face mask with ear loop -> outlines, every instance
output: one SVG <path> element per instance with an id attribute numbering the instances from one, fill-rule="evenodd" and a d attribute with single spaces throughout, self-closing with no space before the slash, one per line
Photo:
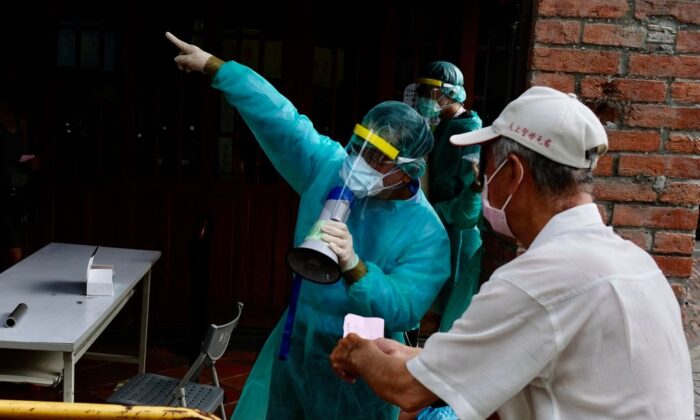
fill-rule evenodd
<path id="1" fill-rule="evenodd" d="M 389 158 L 397 164 L 404 163 L 408 163 L 417 160 L 406 158 L 398 157 L 399 150 L 382 138 L 360 124 L 356 124 L 353 132 L 359 137 L 364 139 L 362 146 L 355 154 L 350 154 L 344 161 L 339 174 L 344 181 L 345 185 L 357 198 L 372 197 L 377 195 L 385 190 L 400 188 L 404 183 L 401 181 L 385 187 L 383 179 L 402 170 L 397 166 L 386 173 L 382 173 L 373 168 L 363 157 L 363 153 L 367 147 L 368 142 L 384 155 Z"/>
<path id="2" fill-rule="evenodd" d="M 441 113 L 444 108 L 451 104 L 441 106 L 438 101 L 444 97 L 444 95 L 437 100 L 423 97 L 419 97 L 417 101 L 416 109 L 419 114 L 424 117 L 429 118 L 439 117 Z"/>
<path id="3" fill-rule="evenodd" d="M 484 186 L 481 194 L 482 202 L 482 209 L 484 217 L 489 223 L 494 231 L 507 237 L 515 239 L 515 237 L 508 225 L 505 210 L 513 196 L 513 194 L 509 195 L 501 209 L 493 207 L 488 200 L 488 185 L 505 165 L 508 161 L 507 157 L 496 169 L 490 178 L 484 174 Z M 520 180 L 518 182 L 518 186 L 522 181 L 524 174 L 521 174 Z"/>

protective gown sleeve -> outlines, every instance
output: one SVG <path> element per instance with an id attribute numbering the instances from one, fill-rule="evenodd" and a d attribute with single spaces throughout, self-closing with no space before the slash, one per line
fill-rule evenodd
<path id="1" fill-rule="evenodd" d="M 434 203 L 434 207 L 443 222 L 450 227 L 457 229 L 468 229 L 473 227 L 478 223 L 481 206 L 480 194 L 472 192 L 470 187 L 476 176 L 472 168 L 472 160 L 478 160 L 480 146 L 461 147 L 461 156 L 459 172 L 459 179 L 462 185 L 461 192 L 450 199 Z M 451 121 L 446 130 L 442 140 L 448 142 L 450 136 L 478 129 L 482 126 L 481 120 L 473 110 L 470 118 Z"/>
<path id="2" fill-rule="evenodd" d="M 437 218 L 433 224 L 413 218 L 412 222 L 424 229 L 436 230 L 430 234 L 408 231 L 391 244 L 394 246 L 403 246 L 399 243 L 404 241 L 410 243 L 393 268 L 384 272 L 373 262 L 366 261 L 368 272 L 360 280 L 348 287 L 348 297 L 353 312 L 365 316 L 382 317 L 385 321 L 385 329 L 392 332 L 409 330 L 416 327 L 450 274 L 450 257 L 449 240 Z"/>
<path id="3" fill-rule="evenodd" d="M 464 180 L 464 184 L 461 192 L 454 198 L 437 203 L 434 206 L 436 212 L 444 223 L 453 228 L 461 230 L 471 228 L 477 225 L 480 216 L 481 204 L 481 199 L 479 194 L 471 191 L 471 184 L 475 178 L 472 170 L 471 172 Z"/>
<path id="4" fill-rule="evenodd" d="M 234 61 L 229 61 L 221 66 L 212 79 L 212 87 L 222 90 L 228 102 L 236 108 L 275 167 L 297 193 L 303 194 L 319 171 L 319 167 L 335 156 L 339 159 L 344 157 L 345 152 L 339 143 L 318 133 L 309 119 L 299 113 L 291 102 L 278 92 L 276 88 L 258 74 L 249 68 Z"/>

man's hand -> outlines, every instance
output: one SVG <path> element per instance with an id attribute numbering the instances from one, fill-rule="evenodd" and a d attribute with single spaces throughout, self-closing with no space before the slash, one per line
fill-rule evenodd
<path id="1" fill-rule="evenodd" d="M 354 333 L 350 333 L 339 341 L 330 356 L 331 365 L 336 374 L 344 380 L 352 383 L 357 378 L 362 377 L 366 384 L 381 398 L 391 403 L 399 406 L 405 411 L 415 411 L 437 400 L 437 396 L 415 379 L 406 368 L 406 360 L 416 356 L 421 350 L 406 346 L 392 340 L 384 339 L 369 340 L 361 338 Z"/>
<path id="2" fill-rule="evenodd" d="M 339 341 L 330 356 L 331 365 L 337 375 L 346 382 L 354 383 L 357 376 L 357 368 L 353 363 L 352 356 L 352 352 L 361 347 L 370 343 L 369 340 L 363 339 L 355 333 L 350 333 Z"/>
<path id="3" fill-rule="evenodd" d="M 330 248 L 337 256 L 341 272 L 347 271 L 355 267 L 358 262 L 353 246 L 353 239 L 345 223 L 330 220 L 321 225 L 321 233 L 323 231 L 322 240 L 328 243 Z"/>
<path id="4" fill-rule="evenodd" d="M 203 72 L 208 59 L 213 56 L 212 54 L 205 52 L 195 45 L 189 44 L 179 39 L 169 32 L 166 32 L 166 38 L 172 42 L 180 50 L 180 54 L 174 59 L 177 64 L 179 69 L 187 72 L 196 71 Z"/>
<path id="5" fill-rule="evenodd" d="M 388 355 L 399 358 L 405 361 L 411 359 L 419 354 L 421 350 L 420 348 L 416 348 L 404 345 L 394 340 L 389 339 L 385 338 L 379 338 L 372 341 L 381 351 Z"/>

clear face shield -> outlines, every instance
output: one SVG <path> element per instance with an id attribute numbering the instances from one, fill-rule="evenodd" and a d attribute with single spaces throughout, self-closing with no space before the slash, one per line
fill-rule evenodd
<path id="1" fill-rule="evenodd" d="M 407 158 L 399 156 L 400 152 L 397 148 L 372 130 L 368 129 L 360 124 L 356 124 L 349 145 L 349 152 L 363 157 L 366 162 L 371 165 L 399 165 L 416 161 L 419 159 L 411 158 Z"/>
<path id="2" fill-rule="evenodd" d="M 442 105 L 438 102 L 443 98 L 447 97 L 443 92 L 441 88 L 453 88 L 454 85 L 440 81 L 441 80 L 426 78 L 418 78 L 417 83 L 419 84 L 416 92 L 418 97 L 417 102 L 417 109 L 418 113 L 427 118 L 437 118 L 440 114 L 443 108 L 449 104 Z"/>
<path id="3" fill-rule="evenodd" d="M 392 185 L 385 186 L 383 180 L 387 177 L 401 170 L 400 165 L 416 161 L 418 159 L 400 157 L 398 149 L 380 136 L 360 124 L 356 124 L 348 148 L 349 155 L 341 168 L 340 174 L 345 182 L 345 186 L 349 189 L 359 198 L 378 195 L 383 190 L 401 187 L 402 182 L 398 182 Z"/>
<path id="4" fill-rule="evenodd" d="M 434 79 L 419 78 L 417 81 L 418 85 L 416 91 L 417 97 L 422 98 L 431 99 L 436 101 L 440 99 L 444 94 L 440 90 L 441 85 L 442 87 L 442 82 L 438 80 Z"/>

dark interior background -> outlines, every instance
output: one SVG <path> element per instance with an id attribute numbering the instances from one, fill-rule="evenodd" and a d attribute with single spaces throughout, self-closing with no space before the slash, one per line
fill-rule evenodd
<path id="1" fill-rule="evenodd" d="M 471 0 L 414 6 L 398 1 L 329 2 L 300 0 L 282 2 L 184 1 L 157 2 L 129 1 L 22 1 L 0 5 L 0 37 L 3 55 L 0 87 L 10 90 L 21 113 L 27 118 L 32 152 L 38 154 L 41 164 L 32 181 L 33 212 L 30 252 L 52 241 L 160 250 L 163 258 L 155 265 L 151 290 L 151 341 L 184 337 L 197 320 L 217 322 L 230 318 L 237 299 L 247 305 L 237 334 L 251 338 L 263 337 L 286 307 L 291 274 L 283 260 L 290 246 L 298 199 L 271 165 L 234 109 L 226 104 L 203 75 L 179 72 L 172 60 L 178 51 L 163 38 L 166 30 L 222 58 L 237 60 L 259 71 L 313 121 L 318 131 L 345 143 L 354 124 L 379 100 L 402 100 L 404 87 L 413 81 L 422 64 L 439 58 L 459 64 L 465 75 L 469 103 L 489 124 L 505 103 L 524 89 L 532 2 L 509 0 Z M 111 328 L 112 334 L 138 327 L 138 298 Z"/>

